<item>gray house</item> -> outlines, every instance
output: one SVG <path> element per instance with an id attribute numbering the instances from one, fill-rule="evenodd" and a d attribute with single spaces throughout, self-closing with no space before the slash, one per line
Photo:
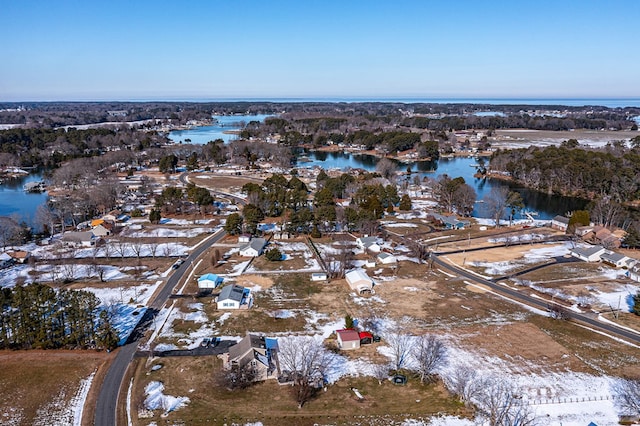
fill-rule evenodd
<path id="1" fill-rule="evenodd" d="M 264 248 L 266 244 L 266 240 L 263 238 L 252 238 L 249 243 L 245 245 L 240 248 L 239 254 L 244 257 L 253 257 L 260 256 L 263 252 Z"/>
<path id="2" fill-rule="evenodd" d="M 217 299 L 217 309 L 247 309 L 251 307 L 252 301 L 252 297 L 249 289 L 238 285 L 233 284 L 223 287 Z"/>

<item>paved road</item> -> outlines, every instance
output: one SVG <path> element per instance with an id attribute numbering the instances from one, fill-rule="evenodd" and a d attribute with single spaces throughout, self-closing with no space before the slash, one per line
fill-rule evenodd
<path id="1" fill-rule="evenodd" d="M 524 292 L 481 278 L 470 272 L 452 265 L 440 259 L 437 254 L 431 253 L 430 258 L 434 264 L 441 268 L 449 270 L 457 275 L 490 288 L 497 293 L 505 295 L 512 299 L 542 310 L 547 310 L 550 303 L 546 300 L 534 297 Z M 585 313 L 578 313 L 570 310 L 566 310 L 566 314 L 570 319 L 587 325 L 591 327 L 622 338 L 635 343 L 640 344 L 640 333 L 633 332 L 628 330 L 617 327 L 614 325 L 602 322 Z"/>
<path id="2" fill-rule="evenodd" d="M 126 344 L 120 348 L 107 373 L 101 387 L 96 406 L 94 426 L 113 426 L 117 424 L 117 416 L 118 398 L 124 377 L 138 346 L 137 340 L 134 336 L 133 341 Z M 221 230 L 211 236 L 201 244 L 190 254 L 186 260 L 171 276 L 161 288 L 149 306 L 150 311 L 157 312 L 163 307 L 175 287 L 196 260 L 213 244 L 225 236 L 225 230 Z M 137 330 L 136 336 L 142 335 L 141 330 Z"/>

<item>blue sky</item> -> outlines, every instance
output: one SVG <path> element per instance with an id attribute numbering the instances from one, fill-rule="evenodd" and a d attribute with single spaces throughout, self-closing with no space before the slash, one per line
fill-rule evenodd
<path id="1" fill-rule="evenodd" d="M 0 0 L 0 38 L 3 42 L 0 72 L 0 100 L 111 100 L 251 98 L 440 98 L 444 97 L 487 98 L 523 97 L 546 98 L 640 97 L 640 61 L 637 19 L 640 15 L 640 0 L 587 1 L 452 1 L 213 1 L 60 1 Z"/>

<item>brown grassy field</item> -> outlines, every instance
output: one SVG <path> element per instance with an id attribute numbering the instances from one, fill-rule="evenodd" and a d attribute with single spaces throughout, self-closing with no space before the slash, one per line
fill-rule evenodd
<path id="1" fill-rule="evenodd" d="M 0 351 L 0 396 L 0 424 L 10 424 L 9 419 L 17 417 L 21 419 L 17 424 L 32 424 L 39 422 L 44 425 L 56 418 L 56 414 L 68 405 L 80 386 L 81 380 L 85 379 L 93 372 L 102 369 L 112 356 L 103 352 L 87 351 L 51 351 L 32 350 L 28 351 Z M 90 407 L 95 406 L 95 394 L 90 393 L 84 415 L 88 419 L 92 418 Z M 100 379 L 94 379 L 94 383 Z"/>

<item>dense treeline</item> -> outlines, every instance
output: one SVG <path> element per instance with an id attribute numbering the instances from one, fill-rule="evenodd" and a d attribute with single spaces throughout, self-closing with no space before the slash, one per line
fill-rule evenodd
<path id="1" fill-rule="evenodd" d="M 114 349 L 118 343 L 118 337 L 111 325 L 107 311 L 99 310 L 99 300 L 92 292 L 60 289 L 55 290 L 45 285 L 34 283 L 26 286 L 17 286 L 13 288 L 4 288 L 0 290 L 0 348 L 23 349 L 38 348 L 42 349 L 65 348 L 95 348 Z"/>
<path id="2" fill-rule="evenodd" d="M 628 202 L 640 198 L 640 148 L 627 148 L 620 142 L 601 149 L 585 149 L 577 147 L 577 141 L 570 140 L 559 146 L 551 146 L 543 148 L 535 147 L 505 151 L 496 151 L 491 158 L 491 170 L 507 172 L 518 182 L 530 188 L 545 192 L 575 195 L 590 199 L 600 196 L 607 196 L 619 202 Z"/>
<path id="3" fill-rule="evenodd" d="M 97 156 L 103 154 L 106 150 L 117 149 L 141 150 L 164 143 L 166 139 L 156 134 L 139 132 L 131 129 L 120 129 L 116 130 L 103 128 L 80 130 L 73 128 L 66 129 L 20 128 L 0 131 L 0 152 L 3 156 L 1 165 L 14 165 L 26 167 L 37 167 L 56 168 L 63 162 L 75 158 Z"/>

